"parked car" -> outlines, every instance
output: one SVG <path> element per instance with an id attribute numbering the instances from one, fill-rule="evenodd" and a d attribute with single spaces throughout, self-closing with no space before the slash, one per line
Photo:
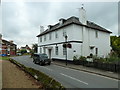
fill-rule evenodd
<path id="1" fill-rule="evenodd" d="M 46 64 L 50 65 L 51 64 L 51 60 L 48 58 L 47 54 L 42 54 L 34 53 L 32 57 L 33 57 L 33 62 L 36 64 L 45 65 Z"/>
<path id="2" fill-rule="evenodd" d="M 19 56 L 23 55 L 19 52 L 16 54 Z"/>

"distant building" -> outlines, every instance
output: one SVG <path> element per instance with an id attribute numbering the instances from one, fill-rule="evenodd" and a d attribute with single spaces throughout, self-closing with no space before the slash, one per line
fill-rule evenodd
<path id="1" fill-rule="evenodd" d="M 41 26 L 41 31 L 39 35 L 37 36 L 38 38 L 38 53 L 44 53 L 48 54 L 49 58 L 56 59 L 60 59 L 65 60 L 66 55 L 66 51 L 65 47 L 63 47 L 66 42 L 65 40 L 65 36 L 67 38 L 67 42 L 70 48 L 67 48 L 67 59 L 69 60 L 73 60 L 73 57 L 77 55 L 78 56 L 86 56 L 86 57 L 92 54 L 92 55 L 101 56 L 99 57 L 103 56 L 101 57 L 107 56 L 110 52 L 110 34 L 111 32 L 104 28 L 92 22 L 88 21 L 87 20 L 86 16 L 86 12 L 84 8 L 80 8 L 80 14 L 79 18 L 75 17 L 74 16 L 67 19 L 62 19 L 64 18 L 59 19 L 59 23 L 58 23 L 54 25 L 49 25 L 47 30 L 44 31 L 44 28 L 45 27 Z"/>
<path id="2" fill-rule="evenodd" d="M 12 39 L 11 41 L 9 41 L 2 39 L 2 35 L 0 33 L 0 55 L 3 56 L 11 56 L 16 55 L 16 51 L 17 45 L 13 43 Z"/>
<path id="3" fill-rule="evenodd" d="M 31 49 L 27 44 L 25 47 L 22 47 L 18 50 L 26 50 L 28 54 L 29 52 L 30 54 Z"/>

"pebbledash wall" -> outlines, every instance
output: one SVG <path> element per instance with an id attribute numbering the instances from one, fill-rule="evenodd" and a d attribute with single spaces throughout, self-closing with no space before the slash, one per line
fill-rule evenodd
<path id="1" fill-rule="evenodd" d="M 45 53 L 50 57 L 48 58 L 57 59 L 65 60 L 66 55 L 65 51 L 65 47 L 64 49 L 63 45 L 65 41 L 65 35 L 69 36 L 68 37 L 67 40 L 72 46 L 72 48 L 67 48 L 67 59 L 69 60 L 73 60 L 73 57 L 77 55 L 78 56 L 88 56 L 92 53 L 94 55 L 96 55 L 102 57 L 106 57 L 110 52 L 110 33 L 112 32 L 101 30 L 94 28 L 87 27 L 87 20 L 85 24 L 83 20 L 81 25 L 73 23 L 63 27 L 56 29 L 44 34 L 43 33 L 47 31 L 41 31 L 41 33 L 37 36 L 38 38 L 38 53 Z M 77 18 L 75 17 L 71 17 L 72 19 Z M 59 25 L 61 25 L 61 22 L 59 22 Z M 47 29 L 50 30 L 50 29 L 51 28 Z M 68 18 L 67 20 L 69 20 Z M 74 20 L 73 21 L 74 23 Z M 63 21 L 62 22 L 63 24 Z"/>

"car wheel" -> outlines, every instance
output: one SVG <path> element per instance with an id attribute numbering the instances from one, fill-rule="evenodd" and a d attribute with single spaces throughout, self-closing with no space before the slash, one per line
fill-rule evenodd
<path id="1" fill-rule="evenodd" d="M 52 63 L 50 62 L 47 64 L 50 65 Z"/>
<path id="2" fill-rule="evenodd" d="M 39 65 L 42 65 L 42 62 L 39 62 Z"/>
<path id="3" fill-rule="evenodd" d="M 34 59 L 34 63 L 37 64 L 35 60 Z"/>

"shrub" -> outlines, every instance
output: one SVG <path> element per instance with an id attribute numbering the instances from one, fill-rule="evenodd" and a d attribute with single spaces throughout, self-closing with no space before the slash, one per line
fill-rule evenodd
<path id="1" fill-rule="evenodd" d="M 111 56 L 108 58 L 106 58 L 107 62 L 113 62 L 120 61 L 120 58 L 119 57 Z"/>
<path id="2" fill-rule="evenodd" d="M 73 60 L 78 60 L 78 56 L 77 55 L 73 57 Z"/>
<path id="3" fill-rule="evenodd" d="M 86 61 L 86 57 L 82 56 L 81 57 L 80 55 L 79 60 Z"/>

